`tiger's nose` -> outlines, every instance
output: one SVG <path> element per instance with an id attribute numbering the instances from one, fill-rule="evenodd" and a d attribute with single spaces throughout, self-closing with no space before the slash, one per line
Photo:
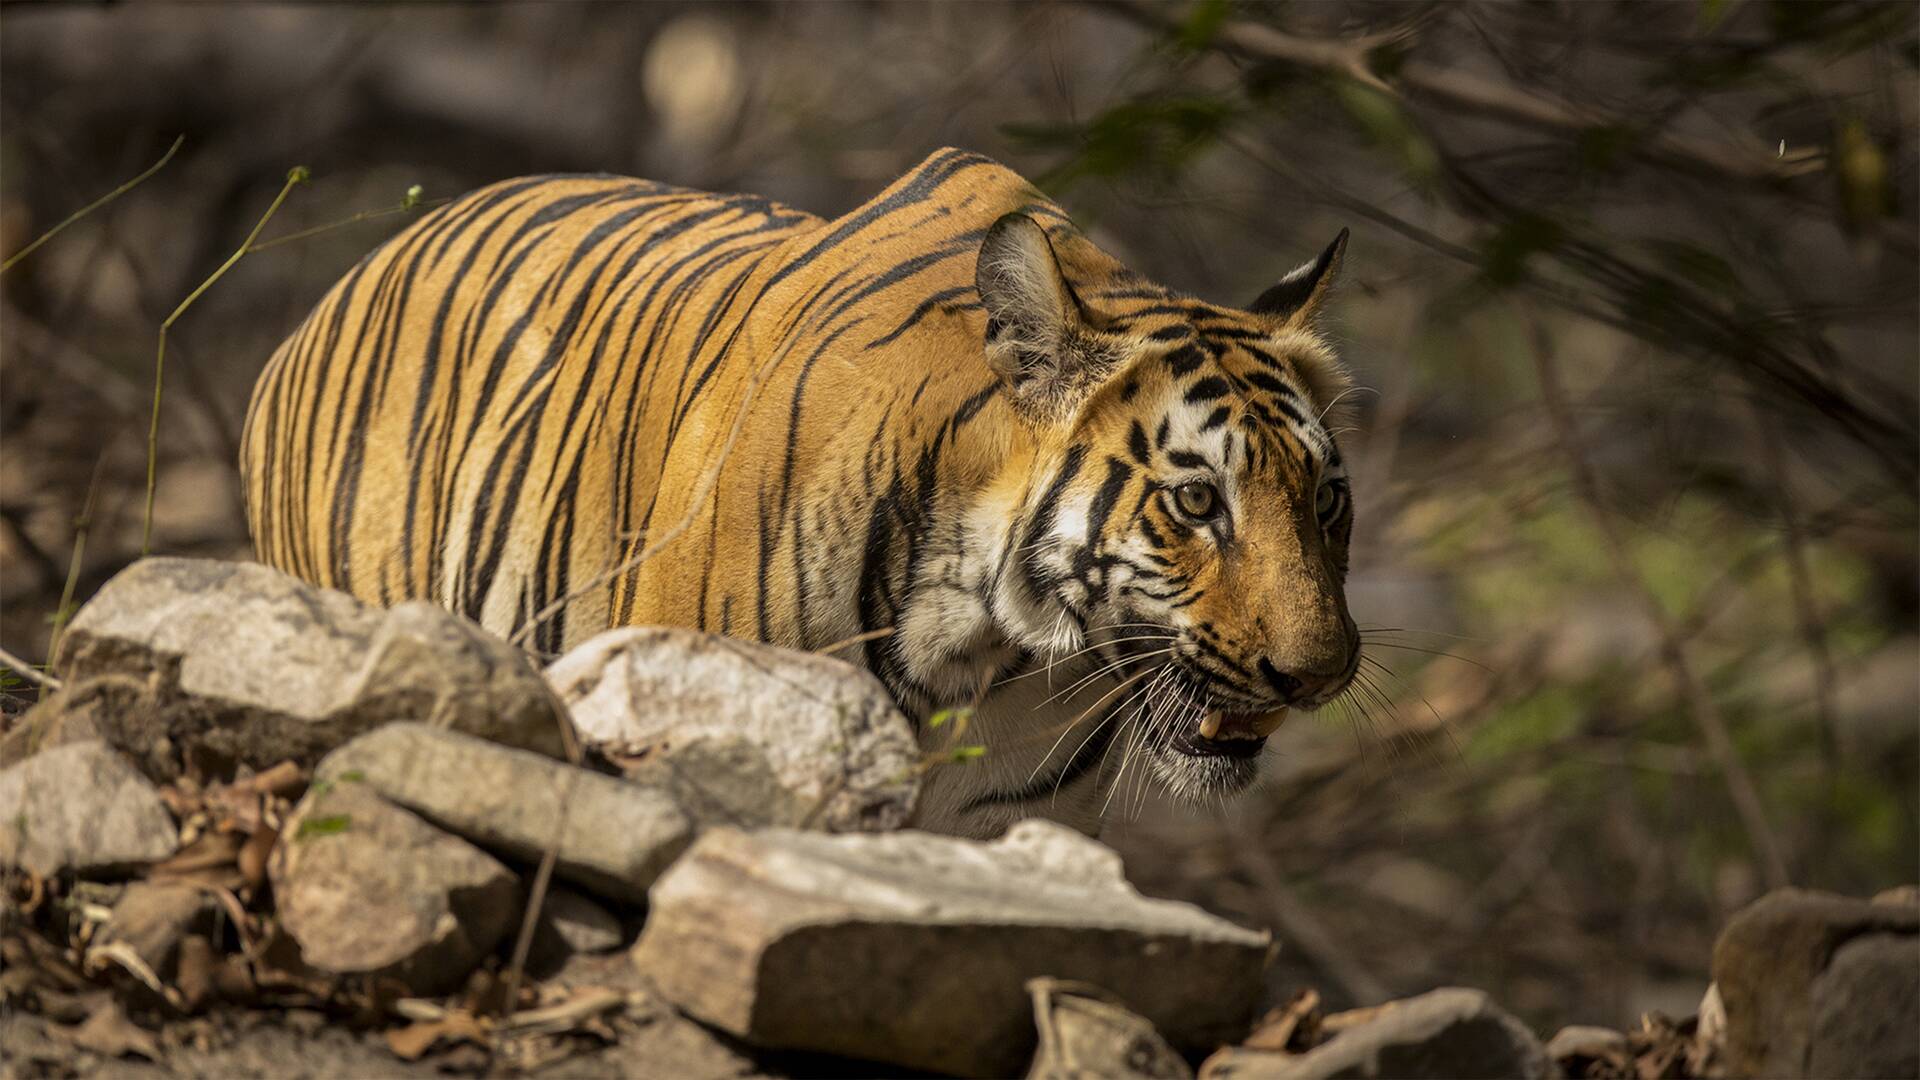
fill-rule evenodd
<path id="1" fill-rule="evenodd" d="M 1302 700 L 1315 697 L 1339 681 L 1340 674 L 1317 675 L 1309 672 L 1295 673 L 1281 670 L 1270 659 L 1262 657 L 1258 662 L 1257 666 L 1260 673 L 1283 701 L 1289 704 Z"/>

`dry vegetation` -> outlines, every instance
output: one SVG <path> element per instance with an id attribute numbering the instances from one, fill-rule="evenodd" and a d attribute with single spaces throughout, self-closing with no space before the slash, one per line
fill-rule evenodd
<path id="1" fill-rule="evenodd" d="M 848 207 L 936 145 L 968 145 L 1045 182 L 1113 252 L 1160 280 L 1224 302 L 1249 299 L 1345 224 L 1355 229 L 1337 327 L 1365 393 L 1348 444 L 1359 502 L 1353 598 L 1376 662 L 1351 709 L 1290 729 L 1257 796 L 1218 815 L 1144 806 L 1109 831 L 1141 885 L 1275 930 L 1290 944 L 1273 991 L 1315 983 L 1334 1004 L 1367 1003 L 1444 981 L 1483 986 L 1538 1025 L 1692 1010 L 1713 932 L 1731 911 L 1782 880 L 1860 894 L 1916 879 L 1916 765 L 1916 42 L 1910 5 L 1705 2 L 1696 4 L 864 5 L 288 9 L 7 9 L 0 79 L 0 251 L 9 254 L 187 139 L 167 166 L 0 277 L 0 643 L 36 662 L 60 613 L 140 552 L 156 332 L 249 235 L 295 164 L 313 169 L 249 254 L 170 327 L 152 546 L 168 554 L 245 555 L 233 450 L 252 375 L 321 289 L 425 200 L 526 171 L 606 170 L 764 193 L 819 212 Z"/>

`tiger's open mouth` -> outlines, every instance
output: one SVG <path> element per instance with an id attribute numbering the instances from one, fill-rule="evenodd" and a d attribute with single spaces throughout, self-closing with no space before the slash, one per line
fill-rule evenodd
<path id="1" fill-rule="evenodd" d="M 1176 734 L 1170 743 L 1172 750 L 1191 757 L 1220 757 L 1249 758 L 1257 755 L 1264 746 L 1267 738 L 1283 724 L 1289 715 L 1288 707 L 1282 706 L 1278 709 L 1262 713 L 1243 713 L 1217 709 L 1206 712 L 1194 730 Z"/>

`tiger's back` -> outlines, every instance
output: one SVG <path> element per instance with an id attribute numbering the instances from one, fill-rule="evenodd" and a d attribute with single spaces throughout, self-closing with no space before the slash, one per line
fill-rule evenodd
<path id="1" fill-rule="evenodd" d="M 964 299 L 980 234 L 999 213 L 1038 198 L 1018 176 L 974 155 L 943 150 L 865 206 L 832 223 L 755 196 L 708 194 L 619 177 L 545 176 L 495 184 L 442 207 L 377 250 L 337 284 L 274 356 L 257 387 L 245 434 L 243 464 L 252 533 L 263 561 L 378 604 L 427 597 L 506 635 L 541 617 L 529 641 L 556 652 L 612 624 L 680 623 L 807 648 L 858 630 L 846 605 L 807 605 L 835 583 L 806 581 L 808 563 L 833 564 L 862 543 L 893 466 L 929 433 L 888 427 L 948 397 L 962 404 L 989 382 L 984 372 L 925 370 L 943 323 L 978 315 Z"/>

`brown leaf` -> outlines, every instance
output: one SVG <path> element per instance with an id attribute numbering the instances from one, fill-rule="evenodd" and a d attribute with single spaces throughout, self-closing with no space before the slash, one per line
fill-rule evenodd
<path id="1" fill-rule="evenodd" d="M 1270 1011 L 1259 1023 L 1242 1045 L 1252 1049 L 1301 1052 L 1315 1045 L 1321 1024 L 1320 997 L 1313 988 L 1301 988 L 1283 1008 Z"/>
<path id="2" fill-rule="evenodd" d="M 129 1020 L 117 1001 L 109 996 L 101 999 L 100 1004 L 84 1022 L 72 1028 L 53 1028 L 54 1032 L 83 1049 L 113 1057 L 135 1054 L 157 1062 L 161 1055 L 160 1047 L 152 1034 Z"/>
<path id="3" fill-rule="evenodd" d="M 148 873 L 150 877 L 221 884 L 231 879 L 235 888 L 240 883 L 236 857 L 248 839 L 245 835 L 231 832 L 208 832 L 170 858 L 153 866 Z"/>
<path id="4" fill-rule="evenodd" d="M 417 1060 L 428 1052 L 434 1045 L 443 1040 L 453 1043 L 465 1042 L 485 1046 L 487 1041 L 487 1033 L 483 1024 L 471 1014 L 463 1011 L 452 1011 L 437 1019 L 420 1021 L 403 1028 L 390 1029 L 386 1034 L 388 1046 L 396 1056 L 409 1061 Z"/>
<path id="5" fill-rule="evenodd" d="M 217 994 L 215 974 L 219 961 L 211 942 L 204 935 L 185 938 L 179 945 L 176 964 L 175 985 L 180 992 L 188 1010 L 197 1012 Z"/>
<path id="6" fill-rule="evenodd" d="M 265 881 L 267 861 L 279 837 L 278 831 L 269 826 L 261 825 L 249 837 L 236 856 L 236 862 L 242 877 L 249 888 L 257 891 Z"/>

